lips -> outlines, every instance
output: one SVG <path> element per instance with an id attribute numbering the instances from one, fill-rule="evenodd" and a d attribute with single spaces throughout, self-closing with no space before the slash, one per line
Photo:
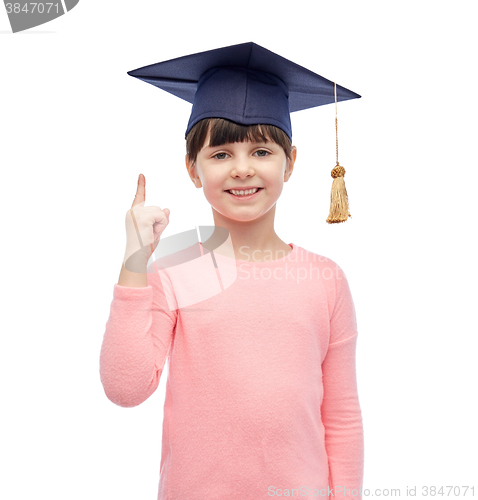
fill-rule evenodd
<path id="1" fill-rule="evenodd" d="M 229 190 L 224 191 L 228 193 L 235 199 L 238 200 L 248 200 L 259 195 L 259 193 L 265 188 L 258 188 L 256 192 L 252 194 L 246 195 L 235 195 Z"/>
<path id="2" fill-rule="evenodd" d="M 257 192 L 263 189 L 264 188 L 256 187 L 252 187 L 248 188 L 232 188 L 228 190 L 224 190 L 232 194 L 232 190 L 237 191 L 248 191 L 252 189 L 257 189 Z"/>

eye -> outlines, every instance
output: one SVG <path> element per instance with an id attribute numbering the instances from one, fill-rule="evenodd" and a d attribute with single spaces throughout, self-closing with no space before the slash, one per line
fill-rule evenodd
<path id="1" fill-rule="evenodd" d="M 263 150 L 259 150 L 254 153 L 255 154 L 257 154 L 259 156 L 265 156 L 271 153 L 267 152 L 269 151 Z"/>
<path id="2" fill-rule="evenodd" d="M 226 158 L 225 157 L 227 156 L 227 153 L 221 152 L 222 153 L 218 153 L 212 157 L 217 159 L 221 160 Z"/>

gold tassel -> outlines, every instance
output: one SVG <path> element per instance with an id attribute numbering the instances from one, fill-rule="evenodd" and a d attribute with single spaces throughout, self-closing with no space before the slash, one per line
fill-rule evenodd
<path id="1" fill-rule="evenodd" d="M 334 179 L 332 184 L 330 210 L 329 215 L 326 221 L 328 223 L 338 223 L 346 221 L 350 216 L 348 205 L 348 198 L 344 180 L 345 169 L 341 166 L 338 163 L 332 170 L 331 174 Z"/>
<path id="2" fill-rule="evenodd" d="M 329 215 L 326 221 L 328 223 L 336 223 L 345 222 L 350 216 L 348 202 L 348 197 L 344 181 L 345 169 L 339 165 L 338 158 L 338 137 L 337 114 L 337 104 L 336 85 L 334 81 L 335 104 L 336 108 L 335 127 L 336 125 L 336 156 L 337 162 L 331 173 L 333 180 L 331 191 L 331 199 Z"/>

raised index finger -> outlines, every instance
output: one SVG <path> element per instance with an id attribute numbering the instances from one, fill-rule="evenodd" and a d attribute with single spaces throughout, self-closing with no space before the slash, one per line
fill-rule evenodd
<path id="1" fill-rule="evenodd" d="M 145 201 L 145 178 L 143 174 L 140 174 L 138 178 L 137 192 L 136 193 L 134 200 L 132 204 L 132 208 L 136 205 L 140 203 Z"/>

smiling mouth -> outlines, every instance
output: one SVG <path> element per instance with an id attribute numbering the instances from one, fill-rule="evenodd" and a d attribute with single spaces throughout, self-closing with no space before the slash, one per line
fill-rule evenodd
<path id="1" fill-rule="evenodd" d="M 225 192 L 227 192 L 234 196 L 240 197 L 243 196 L 243 197 L 252 196 L 252 195 L 257 193 L 263 189 L 265 188 L 258 188 L 256 192 L 251 194 L 237 195 L 234 194 L 230 191 L 232 190 L 225 190 Z M 239 191 L 241 190 L 237 190 L 235 191 Z"/>

